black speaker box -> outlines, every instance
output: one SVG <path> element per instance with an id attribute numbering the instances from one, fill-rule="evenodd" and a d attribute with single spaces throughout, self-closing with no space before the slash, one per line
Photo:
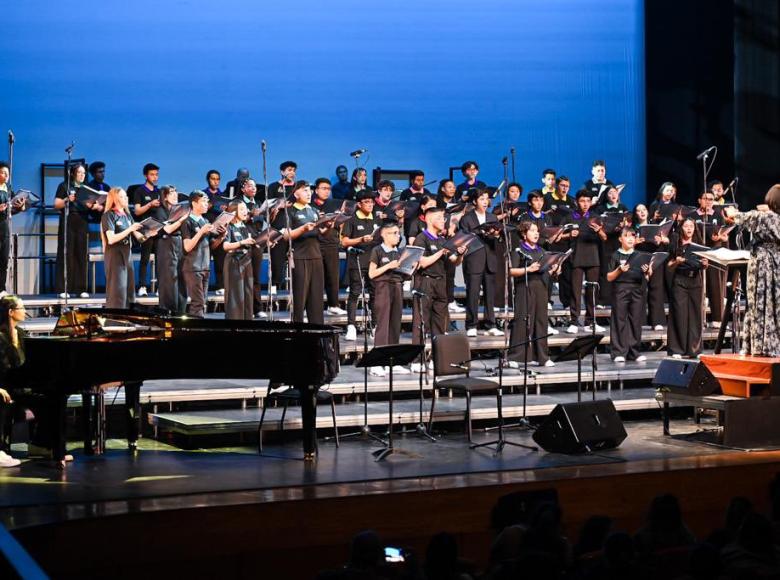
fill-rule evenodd
<path id="1" fill-rule="evenodd" d="M 743 399 L 727 401 L 725 405 L 723 437 L 723 445 L 746 449 L 757 448 L 776 447 L 780 445 L 780 423 L 777 419 L 780 415 L 780 398 L 768 398 L 753 397 Z"/>
<path id="2" fill-rule="evenodd" d="M 653 387 L 666 387 L 674 392 L 688 394 L 696 396 L 705 396 L 721 393 L 719 381 L 706 366 L 698 361 L 689 360 L 663 359 L 659 366 L 653 380 Z"/>
<path id="3" fill-rule="evenodd" d="M 604 400 L 562 404 L 558 404 L 534 433 L 533 440 L 546 451 L 567 454 L 576 454 L 601 449 L 617 448 L 628 435 L 611 399 Z"/>

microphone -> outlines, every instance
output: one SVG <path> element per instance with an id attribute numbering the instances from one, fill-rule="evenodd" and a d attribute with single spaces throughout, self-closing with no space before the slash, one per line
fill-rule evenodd
<path id="1" fill-rule="evenodd" d="M 365 250 L 355 247 L 350 247 L 346 249 L 348 253 L 357 254 L 361 254 L 365 253 Z"/>
<path id="2" fill-rule="evenodd" d="M 14 144 L 15 142 L 15 136 L 12 130 L 9 130 L 8 133 L 8 140 L 9 144 Z"/>
<path id="3" fill-rule="evenodd" d="M 502 160 L 502 164 L 506 166 L 508 162 L 508 156 L 504 156 Z"/>
<path id="4" fill-rule="evenodd" d="M 535 260 L 534 258 L 522 251 L 522 249 L 518 247 L 519 248 L 515 248 L 515 251 L 523 258 L 528 262 L 534 262 Z"/>
<path id="5" fill-rule="evenodd" d="M 351 152 L 348 154 L 352 157 L 357 158 L 368 151 L 367 149 L 363 148 Z"/>
<path id="6" fill-rule="evenodd" d="M 717 147 L 715 146 L 711 146 L 696 157 L 696 160 L 702 160 L 703 158 L 707 158 L 713 151 L 717 149 Z"/>
<path id="7" fill-rule="evenodd" d="M 425 293 L 421 291 L 416 289 L 412 289 L 410 294 L 414 297 L 426 297 L 429 296 Z"/>
<path id="8" fill-rule="evenodd" d="M 75 147 L 75 141 L 72 141 L 70 145 L 65 148 L 65 152 L 69 155 L 72 153 Z"/>
<path id="9" fill-rule="evenodd" d="M 261 148 L 263 152 L 266 152 L 267 150 L 267 144 L 265 140 L 262 140 L 261 143 Z"/>
<path id="10" fill-rule="evenodd" d="M 516 151 L 515 147 L 511 147 L 510 149 L 510 153 L 513 157 L 515 155 Z"/>

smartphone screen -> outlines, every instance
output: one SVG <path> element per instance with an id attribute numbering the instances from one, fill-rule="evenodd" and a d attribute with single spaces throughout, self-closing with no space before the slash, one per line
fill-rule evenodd
<path id="1" fill-rule="evenodd" d="M 387 546 L 389 547 L 385 547 L 385 562 L 404 562 L 404 557 L 403 552 L 400 548 Z"/>

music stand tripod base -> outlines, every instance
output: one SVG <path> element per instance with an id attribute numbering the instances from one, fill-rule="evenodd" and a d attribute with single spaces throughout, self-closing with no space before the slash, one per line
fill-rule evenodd
<path id="1" fill-rule="evenodd" d="M 420 356 L 424 345 L 406 344 L 396 344 L 375 347 L 366 354 L 356 366 L 361 367 L 388 366 L 390 370 L 389 375 L 389 407 L 388 436 L 384 448 L 372 452 L 377 462 L 383 460 L 393 454 L 400 454 L 412 457 L 421 457 L 410 452 L 394 447 L 392 425 L 393 427 L 393 366 L 409 364 Z"/>

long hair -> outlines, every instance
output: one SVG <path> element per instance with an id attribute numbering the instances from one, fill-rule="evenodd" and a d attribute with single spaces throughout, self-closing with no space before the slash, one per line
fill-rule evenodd
<path id="1" fill-rule="evenodd" d="M 128 209 L 123 206 L 119 196 L 124 190 L 120 187 L 112 187 L 108 192 L 104 212 L 107 213 L 115 210 L 116 207 L 125 210 Z M 101 226 L 100 231 L 103 252 L 105 253 L 108 242 L 105 233 Z"/>
<path id="2" fill-rule="evenodd" d="M 17 296 L 11 295 L 5 295 L 0 301 L 0 333 L 4 333 L 10 342 L 11 337 L 10 326 L 10 315 L 9 313 L 11 309 L 18 307 L 21 301 Z"/>

